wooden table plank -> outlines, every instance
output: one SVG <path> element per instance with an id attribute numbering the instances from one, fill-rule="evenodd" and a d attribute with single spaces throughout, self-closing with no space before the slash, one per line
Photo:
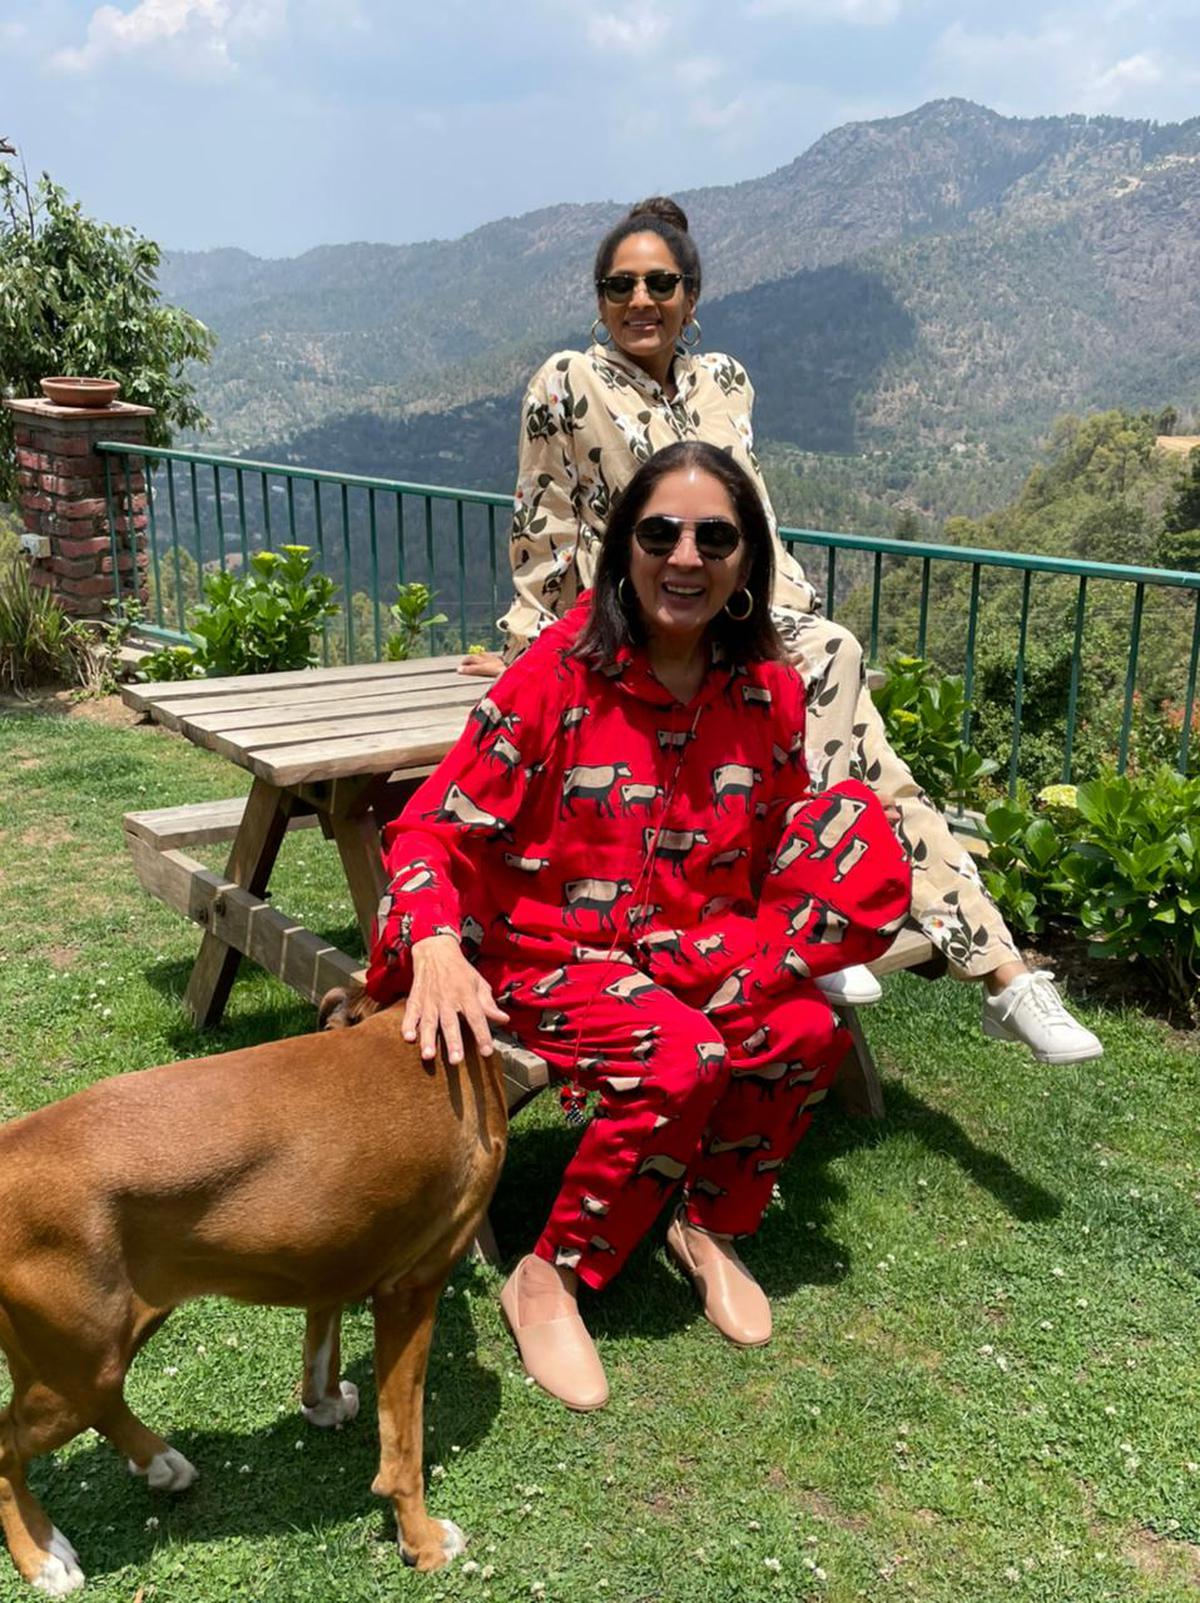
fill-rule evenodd
<path id="1" fill-rule="evenodd" d="M 452 745 L 466 722 L 466 707 L 458 717 L 453 710 L 434 707 L 392 713 L 380 718 L 357 720 L 349 724 L 339 720 L 322 723 L 295 724 L 246 732 L 240 730 L 213 732 L 185 723 L 182 731 L 198 745 L 215 752 L 265 778 L 258 762 L 272 762 L 275 751 L 305 749 L 318 762 L 333 744 L 341 748 L 348 741 L 383 739 L 387 744 L 371 749 L 370 760 L 360 769 L 331 769 L 328 773 L 306 772 L 307 779 L 341 777 L 350 772 L 375 773 L 401 764 L 408 765 L 410 739 L 419 741 L 423 750 L 429 748 L 422 732 L 432 727 L 446 731 L 446 744 L 438 748 L 438 759 Z M 398 754 L 394 761 L 386 755 L 390 749 Z M 276 777 L 269 782 L 282 783 Z"/>
<path id="2" fill-rule="evenodd" d="M 210 733 L 224 733 L 233 738 L 238 732 L 247 735 L 287 724 L 302 725 L 306 723 L 337 719 L 349 723 L 356 719 L 399 714 L 401 709 L 472 707 L 483 693 L 478 682 L 460 679 L 446 684 L 397 693 L 394 687 L 375 695 L 331 698 L 315 693 L 303 699 L 283 698 L 256 706 L 232 707 L 225 703 L 189 710 L 180 718 L 180 729 L 191 738 L 195 729 Z"/>
<path id="3" fill-rule="evenodd" d="M 439 762 L 462 732 L 464 718 L 418 724 L 409 729 L 393 727 L 389 732 L 339 738 L 321 742 L 303 740 L 289 746 L 265 749 L 261 755 L 254 747 L 244 751 L 240 760 L 253 774 L 280 788 L 368 773 L 382 773 Z"/>
<path id="4" fill-rule="evenodd" d="M 230 676 L 159 684 L 135 684 L 122 686 L 122 700 L 135 711 L 151 711 L 156 717 L 159 708 L 172 708 L 178 703 L 204 697 L 238 695 L 248 690 L 260 695 L 271 696 L 280 691 L 318 684 L 343 684 L 393 679 L 400 684 L 453 669 L 460 656 L 439 656 L 413 659 L 397 663 L 371 663 L 257 675 Z"/>

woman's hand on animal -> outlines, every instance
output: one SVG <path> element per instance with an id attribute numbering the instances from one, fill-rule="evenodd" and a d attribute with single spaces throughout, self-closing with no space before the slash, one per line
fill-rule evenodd
<path id="1" fill-rule="evenodd" d="M 492 679 L 497 678 L 503 673 L 505 665 L 501 654 L 494 652 L 479 652 L 470 654 L 461 659 L 457 670 L 462 676 Z"/>
<path id="2" fill-rule="evenodd" d="M 412 949 L 413 982 L 405 1007 L 403 1031 L 406 1041 L 419 1041 L 422 1059 L 434 1059 L 440 1029 L 449 1063 L 461 1063 L 464 1055 L 460 1019 L 466 1023 L 482 1056 L 490 1056 L 495 1048 L 488 1021 L 507 1025 L 509 1016 L 497 1005 L 490 986 L 464 956 L 456 939 L 449 935 L 437 935 L 415 942 Z"/>

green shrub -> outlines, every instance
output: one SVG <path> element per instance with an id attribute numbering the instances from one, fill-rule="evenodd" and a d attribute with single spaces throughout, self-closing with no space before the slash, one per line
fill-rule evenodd
<path id="1" fill-rule="evenodd" d="M 942 676 L 931 663 L 916 657 L 896 656 L 887 663 L 884 683 L 872 692 L 892 746 L 936 804 L 942 807 L 952 802 L 962 807 L 980 798 L 982 782 L 997 769 L 997 762 L 984 758 L 961 741 L 966 704 L 963 681 L 959 676 Z"/>
<path id="2" fill-rule="evenodd" d="M 249 573 L 227 571 L 210 576 L 205 583 L 205 600 L 195 608 L 191 632 L 198 638 L 197 657 L 205 673 L 211 676 L 261 673 L 311 667 L 317 661 L 313 641 L 325 621 L 341 610 L 332 599 L 337 587 L 329 577 L 312 571 L 312 559 L 308 546 L 287 544 L 278 552 L 260 552 L 251 557 Z"/>
<path id="3" fill-rule="evenodd" d="M 434 596 L 429 587 L 419 581 L 397 586 L 397 601 L 387 609 L 394 628 L 387 636 L 384 645 L 384 659 L 388 661 L 402 661 L 421 654 L 422 637 L 432 628 L 446 623 L 448 619 L 444 612 L 427 616 Z"/>
<path id="4" fill-rule="evenodd" d="M 140 680 L 152 682 L 165 682 L 185 680 L 201 676 L 203 671 L 199 655 L 193 648 L 186 645 L 169 645 L 145 656 L 138 665 L 137 673 Z"/>
<path id="5" fill-rule="evenodd" d="M 989 854 L 980 874 L 988 891 L 1010 925 L 1027 934 L 1039 934 L 1051 914 L 1061 909 L 1061 899 L 1055 888 L 1062 848 L 1059 832 L 1051 818 L 1019 802 L 1006 800 L 992 803 L 985 812 L 984 832 Z M 1062 791 L 1072 787 L 1051 787 Z"/>
<path id="6" fill-rule="evenodd" d="M 19 556 L 0 566 L 0 691 L 23 691 L 39 684 L 59 682 L 78 684 L 85 678 L 89 635 L 83 626 L 69 618 L 49 591 L 33 585 L 27 561 Z"/>
<path id="7" fill-rule="evenodd" d="M 1187 779 L 1165 765 L 1153 772 L 1134 776 L 1109 774 L 1078 787 L 1079 828 L 1061 863 L 1061 881 L 1094 957 L 1141 960 L 1157 978 L 1171 1003 L 1194 1022 L 1200 1021 L 1200 778 Z"/>

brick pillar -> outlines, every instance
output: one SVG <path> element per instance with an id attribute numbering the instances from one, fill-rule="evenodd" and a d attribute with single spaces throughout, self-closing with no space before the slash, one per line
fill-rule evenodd
<path id="1" fill-rule="evenodd" d="M 61 407 L 42 398 L 9 399 L 3 403 L 14 415 L 18 486 L 17 505 L 27 530 L 34 583 L 51 589 L 66 612 L 83 618 L 103 614 L 115 598 L 112 533 L 105 496 L 105 458 L 93 449 L 98 439 L 143 444 L 153 409 L 121 402 L 102 408 Z M 144 458 L 109 457 L 121 597 L 135 593 L 146 603 L 147 518 Z"/>

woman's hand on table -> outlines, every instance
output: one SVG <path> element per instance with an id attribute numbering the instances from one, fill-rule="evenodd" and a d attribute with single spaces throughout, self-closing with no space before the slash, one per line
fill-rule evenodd
<path id="1" fill-rule="evenodd" d="M 462 676 L 492 679 L 497 678 L 503 673 L 505 665 L 502 655 L 495 652 L 486 651 L 469 654 L 461 659 L 457 670 Z"/>
<path id="2" fill-rule="evenodd" d="M 491 1056 L 495 1046 L 488 1023 L 508 1024 L 508 1015 L 497 1005 L 490 986 L 464 956 L 457 940 L 449 935 L 437 935 L 415 942 L 412 949 L 413 982 L 405 1007 L 403 1030 L 406 1041 L 419 1041 L 422 1060 L 431 1060 L 436 1056 L 438 1032 L 442 1034 L 447 1060 L 453 1064 L 461 1063 L 464 1055 L 461 1019 L 466 1023 L 482 1056 Z"/>

